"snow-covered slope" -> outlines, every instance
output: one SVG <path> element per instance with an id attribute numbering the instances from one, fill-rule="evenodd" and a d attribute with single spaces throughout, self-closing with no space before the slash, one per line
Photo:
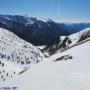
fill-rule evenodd
<path id="1" fill-rule="evenodd" d="M 33 69 L 31 70 L 29 70 L 25 73 L 21 74 L 21 75 L 16 77 L 12 80 L 7 81 L 0 84 L 0 86 L 6 86 L 6 85 L 11 87 L 15 86 L 18 87 L 18 90 L 90 90 L 90 69 L 89 71 L 90 65 L 90 54 L 89 56 L 90 52 L 90 42 L 86 42 L 88 43 L 85 43 L 81 45 L 74 47 L 62 53 L 60 53 L 56 54 L 49 58 L 45 61 L 41 63 L 37 64 L 31 68 Z M 71 59 L 63 60 L 56 62 L 55 61 L 56 58 L 59 57 L 64 56 L 62 55 L 67 55 L 67 54 L 71 55 L 73 58 Z"/>
<path id="2" fill-rule="evenodd" d="M 13 87 L 17 87 L 18 89 L 19 90 L 90 90 L 90 70 L 89 72 L 90 64 L 90 44 L 90 40 L 87 41 L 88 37 L 89 39 L 89 33 L 87 38 L 87 33 L 90 32 L 89 28 L 84 31 L 80 32 L 79 32 L 78 36 L 77 34 L 72 35 L 74 36 L 76 35 L 75 39 L 79 38 L 78 41 L 81 37 L 82 36 L 86 36 L 81 41 L 73 43 L 73 42 L 69 45 L 67 46 L 63 52 L 55 53 L 51 56 L 47 58 L 44 58 L 41 52 L 34 46 L 22 40 L 12 33 L 4 29 L 0 29 L 0 44 L 1 60 L 0 58 L 1 64 L 0 69 L 1 73 L 0 74 L 1 76 L 0 81 L 2 80 L 5 82 L 0 82 L 0 87 L 8 87 L 12 88 Z M 16 75 L 11 79 L 10 79 L 14 74 L 18 74 L 20 75 Z M 31 66 L 32 64 L 32 69 L 27 69 Z M 28 63 L 27 62 L 27 57 L 29 58 Z M 33 65 L 33 63 L 38 63 L 38 64 Z M 39 63 L 38 62 L 40 61 L 44 61 Z M 86 41 L 84 42 L 82 44 L 82 41 Z M 6 80 L 5 80 L 6 78 L 10 78 Z M 22 72 L 27 71 L 24 73 Z M 74 40 L 73 38 L 72 40 Z M 24 74 L 21 74 L 22 73 Z"/>
<path id="3" fill-rule="evenodd" d="M 11 32 L 7 30 L 0 28 L 0 81 L 5 81 L 7 77 L 8 78 L 13 78 L 11 77 L 15 74 L 20 74 L 22 73 L 29 68 L 30 68 L 31 65 L 35 63 L 37 63 L 43 60 L 43 56 L 38 48 L 37 48 L 31 44 L 21 39 L 17 36 Z"/>
<path id="4" fill-rule="evenodd" d="M 82 41 L 86 39 L 90 38 L 90 28 L 85 28 L 87 29 L 84 29 L 81 31 L 71 35 L 68 37 L 72 40 L 71 41 L 75 43 L 78 42 Z"/>
<path id="5" fill-rule="evenodd" d="M 42 51 L 45 57 L 51 56 L 52 55 L 58 52 L 58 51 L 61 52 L 62 52 L 75 46 L 79 45 L 88 41 L 89 39 L 90 41 L 90 28 L 87 28 L 81 31 L 76 33 L 69 36 L 61 36 L 60 40 L 58 41 L 60 42 L 55 41 L 55 43 L 49 46 L 46 46 L 46 47 L 42 49 Z"/>

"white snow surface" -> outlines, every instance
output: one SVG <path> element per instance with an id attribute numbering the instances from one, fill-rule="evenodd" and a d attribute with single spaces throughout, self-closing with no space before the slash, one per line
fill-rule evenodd
<path id="1" fill-rule="evenodd" d="M 86 42 L 88 43 L 85 43 L 81 45 L 74 47 L 62 53 L 58 53 L 54 55 L 46 60 L 42 62 L 32 66 L 32 68 L 28 70 L 24 73 L 19 76 L 14 77 L 13 80 L 8 80 L 0 84 L 0 86 L 10 86 L 10 87 L 14 86 L 18 87 L 18 90 L 90 90 L 90 69 L 89 71 L 90 65 L 90 42 Z M 66 55 L 69 54 L 74 57 L 72 58 L 74 59 L 66 60 L 68 61 L 63 60 L 56 62 L 52 61 L 54 60 L 58 57 L 63 56 L 61 55 Z"/>

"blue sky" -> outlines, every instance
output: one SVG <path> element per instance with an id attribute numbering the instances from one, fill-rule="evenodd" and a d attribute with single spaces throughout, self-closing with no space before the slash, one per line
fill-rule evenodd
<path id="1" fill-rule="evenodd" d="M 60 14 L 61 12 L 61 17 L 63 20 L 64 21 L 70 21 L 74 22 L 72 21 L 79 22 L 90 22 L 90 0 L 62 0 L 61 4 L 61 8 L 60 12 L 61 10 Z"/>
<path id="2" fill-rule="evenodd" d="M 90 0 L 0 0 L 0 14 L 11 14 L 15 15 L 14 14 L 24 15 L 28 14 L 26 15 L 31 16 L 39 18 L 50 18 L 56 21 L 61 22 L 90 22 Z"/>

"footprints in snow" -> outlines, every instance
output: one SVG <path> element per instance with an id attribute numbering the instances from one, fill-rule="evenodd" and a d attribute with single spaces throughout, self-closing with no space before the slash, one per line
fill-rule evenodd
<path id="1" fill-rule="evenodd" d="M 12 78 L 13 75 L 16 74 L 16 71 L 9 71 L 9 73 L 6 69 L 7 64 L 6 66 L 6 64 L 2 63 L 2 61 L 0 61 L 0 81 L 4 81 L 9 78 L 9 79 Z"/>

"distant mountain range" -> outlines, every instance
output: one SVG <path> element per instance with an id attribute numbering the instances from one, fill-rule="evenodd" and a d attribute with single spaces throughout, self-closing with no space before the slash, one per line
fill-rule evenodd
<path id="1" fill-rule="evenodd" d="M 65 30 L 70 31 L 68 32 L 72 34 L 78 32 L 82 30 L 90 27 L 90 23 L 60 23 L 60 25 L 59 23 L 60 27 L 64 28 Z"/>
<path id="2" fill-rule="evenodd" d="M 90 27 L 90 23 L 77 23 L 69 24 L 61 23 L 57 23 L 53 21 L 50 19 L 46 20 L 42 19 L 40 20 L 36 18 L 26 16 L 14 15 L 0 15 L 0 28 L 4 28 L 9 30 L 11 31 L 23 39 L 35 45 L 47 45 L 51 44 L 55 41 L 57 40 L 58 42 L 60 38 L 60 36 L 67 36 L 71 34 L 75 33 L 83 29 Z"/>

